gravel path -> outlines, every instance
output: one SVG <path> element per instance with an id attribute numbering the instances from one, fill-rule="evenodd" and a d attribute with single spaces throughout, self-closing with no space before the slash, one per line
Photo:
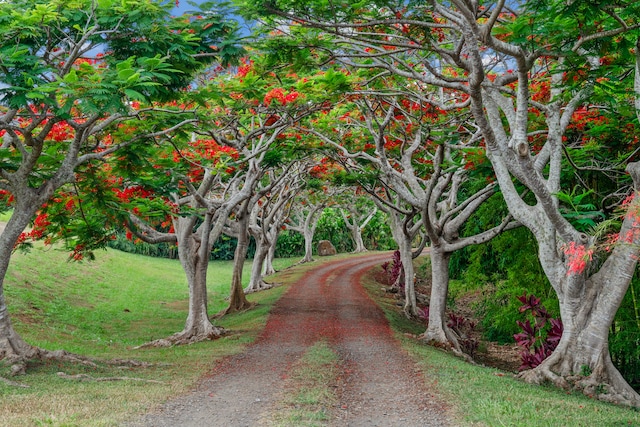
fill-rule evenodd
<path id="1" fill-rule="evenodd" d="M 338 388 L 339 403 L 331 410 L 332 418 L 326 425 L 340 427 L 363 427 L 384 426 L 421 427 L 449 425 L 443 401 L 427 388 L 419 370 L 400 347 L 394 337 L 382 312 L 365 293 L 360 283 L 361 276 L 370 268 L 388 259 L 389 254 L 369 254 L 361 257 L 333 261 L 319 266 L 309 272 L 295 285 L 290 288 L 273 309 L 263 333 L 244 353 L 230 358 L 219 364 L 211 375 L 201 381 L 196 390 L 168 402 L 155 411 L 146 415 L 131 426 L 226 426 L 231 427 L 272 425 L 272 412 L 277 408 L 284 381 L 292 364 L 302 356 L 307 348 L 321 339 L 326 339 L 342 360 L 342 371 Z"/>

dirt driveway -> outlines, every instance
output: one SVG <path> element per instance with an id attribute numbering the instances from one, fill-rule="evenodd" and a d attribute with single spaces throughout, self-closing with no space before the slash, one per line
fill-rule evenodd
<path id="1" fill-rule="evenodd" d="M 450 425 L 445 413 L 443 401 L 427 388 L 423 377 L 395 339 L 382 312 L 365 293 L 359 280 L 366 271 L 388 259 L 389 254 L 370 254 L 359 257 L 336 260 L 319 266 L 310 271 L 281 298 L 270 315 L 264 332 L 244 353 L 230 358 L 220 364 L 210 376 L 202 380 L 195 391 L 170 401 L 132 426 L 168 426 L 270 426 L 287 373 L 293 363 L 301 357 L 307 348 L 323 338 L 341 358 L 342 373 L 340 383 L 336 385 L 340 403 L 330 410 L 331 416 L 328 426 L 353 427 L 387 426 L 417 427 Z"/>

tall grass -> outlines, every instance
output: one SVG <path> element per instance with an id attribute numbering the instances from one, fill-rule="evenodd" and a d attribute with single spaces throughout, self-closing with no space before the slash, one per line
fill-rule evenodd
<path id="1" fill-rule="evenodd" d="M 181 331 L 186 318 L 188 290 L 179 261 L 144 257 L 108 250 L 98 254 L 96 262 L 67 263 L 67 253 L 37 245 L 30 254 L 14 254 L 5 283 L 5 291 L 10 313 L 16 330 L 30 343 L 51 350 L 62 348 L 75 353 L 102 359 L 135 359 L 156 364 L 150 368 L 129 368 L 99 364 L 98 369 L 80 365 L 51 363 L 30 365 L 27 376 L 13 378 L 30 388 L 13 387 L 0 381 L 0 426 L 114 426 L 135 415 L 142 413 L 167 398 L 185 391 L 221 357 L 239 352 L 253 340 L 265 322 L 270 307 L 287 288 L 281 287 L 247 296 L 259 304 L 256 309 L 222 318 L 218 323 L 225 328 L 242 331 L 214 341 L 179 347 L 132 350 L 134 346 Z M 209 273 L 209 300 L 210 314 L 225 308 L 232 274 L 232 262 L 211 262 Z M 113 382 L 75 381 L 58 376 L 57 372 L 88 375 L 93 378 L 118 377 L 133 377 L 147 381 L 117 381 Z M 295 260 L 278 260 L 277 269 L 290 264 Z M 8 376 L 8 367 L 0 365 L 0 376 Z"/>

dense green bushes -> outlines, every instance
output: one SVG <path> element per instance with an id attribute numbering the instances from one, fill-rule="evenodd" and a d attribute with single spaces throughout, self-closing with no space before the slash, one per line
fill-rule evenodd
<path id="1" fill-rule="evenodd" d="M 319 220 L 314 239 L 314 248 L 319 240 L 330 240 L 339 253 L 352 251 L 354 247 L 351 237 L 342 217 L 337 210 L 329 208 L 324 211 Z M 109 243 L 110 247 L 126 252 L 165 258 L 177 258 L 177 247 L 164 243 L 153 245 L 137 240 L 128 239 L 124 231 L 117 233 L 115 239 Z M 366 248 L 373 250 L 386 250 L 395 249 L 396 245 L 394 241 L 384 213 L 378 212 L 363 231 L 363 238 Z M 276 248 L 276 257 L 281 258 L 304 256 L 304 237 L 299 233 L 284 229 L 279 235 Z M 233 260 L 237 239 L 223 235 L 213 247 L 211 260 Z M 255 251 L 255 241 L 251 239 L 247 257 L 252 258 Z"/>
<path id="2" fill-rule="evenodd" d="M 109 242 L 108 246 L 115 249 L 125 252 L 155 257 L 177 259 L 178 257 L 177 246 L 165 243 L 155 244 L 149 244 L 137 239 L 133 240 L 126 238 L 126 233 L 123 231 L 116 234 L 116 238 Z M 237 239 L 223 235 L 216 243 L 213 248 L 211 254 L 211 260 L 232 260 L 234 257 L 235 248 L 237 244 Z M 251 238 L 247 255 L 250 259 L 255 252 L 255 241 Z"/>

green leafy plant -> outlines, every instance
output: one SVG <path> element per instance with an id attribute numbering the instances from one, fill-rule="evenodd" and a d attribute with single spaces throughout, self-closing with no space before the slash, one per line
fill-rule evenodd
<path id="1" fill-rule="evenodd" d="M 579 193 L 579 189 L 576 185 L 569 193 L 559 192 L 555 194 L 559 201 L 564 204 L 560 210 L 563 216 L 576 227 L 579 231 L 586 231 L 596 226 L 599 219 L 602 220 L 606 217 L 603 212 L 597 209 L 593 202 L 588 201 L 589 196 L 593 196 L 594 190 L 589 190 Z"/>

